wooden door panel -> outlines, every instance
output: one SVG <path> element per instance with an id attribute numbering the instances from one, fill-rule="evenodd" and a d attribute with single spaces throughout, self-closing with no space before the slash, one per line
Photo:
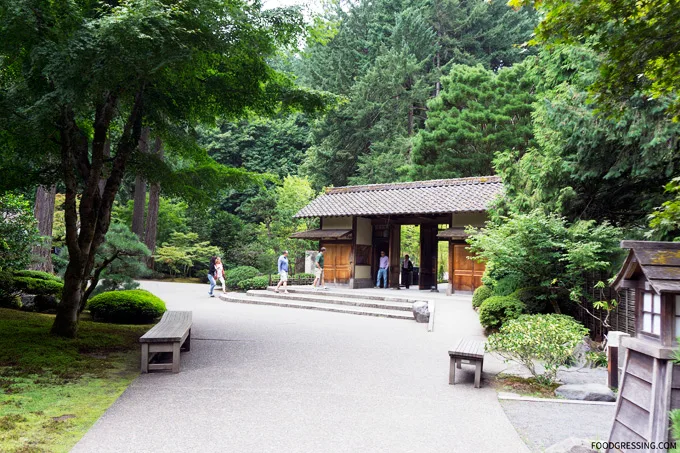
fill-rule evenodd
<path id="1" fill-rule="evenodd" d="M 454 290 L 467 291 L 473 291 L 478 287 L 482 285 L 481 278 L 485 269 L 485 265 L 469 259 L 470 254 L 466 244 L 455 244 L 453 247 L 453 277 L 452 281 Z"/>
<path id="2" fill-rule="evenodd" d="M 348 283 L 351 276 L 350 262 L 351 254 L 351 244 L 326 244 L 326 254 L 324 266 L 325 280 L 329 282 L 340 283 Z"/>

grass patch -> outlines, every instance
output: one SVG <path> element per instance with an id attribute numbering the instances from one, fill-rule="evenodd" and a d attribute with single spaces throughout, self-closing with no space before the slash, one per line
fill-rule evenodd
<path id="1" fill-rule="evenodd" d="M 554 390 L 562 384 L 551 384 L 547 385 L 539 382 L 534 378 L 524 378 L 510 375 L 506 375 L 501 373 L 494 378 L 492 382 L 493 387 L 499 391 L 516 393 L 524 396 L 546 398 L 556 398 Z"/>
<path id="2" fill-rule="evenodd" d="M 71 340 L 54 337 L 49 334 L 54 316 L 0 308 L 0 452 L 68 452 L 139 373 L 139 355 L 138 338 L 151 326 L 125 326 L 81 321 L 78 339 Z"/>

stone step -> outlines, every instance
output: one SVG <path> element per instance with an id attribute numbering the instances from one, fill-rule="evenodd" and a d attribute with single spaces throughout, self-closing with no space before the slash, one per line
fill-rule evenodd
<path id="1" fill-rule="evenodd" d="M 414 320 L 412 313 L 403 311 L 375 308 L 349 306 L 312 302 L 308 302 L 280 299 L 268 297 L 261 297 L 249 296 L 243 293 L 228 293 L 218 296 L 223 300 L 228 302 L 285 307 L 292 308 L 308 309 L 357 315 L 372 316 L 388 318 Z"/>
<path id="2" fill-rule="evenodd" d="M 250 290 L 245 294 L 255 297 L 265 297 L 278 299 L 332 304 L 339 305 L 355 306 L 367 308 L 376 308 L 411 312 L 413 303 L 409 302 L 396 302 L 355 298 L 342 297 L 332 293 L 328 293 L 320 291 L 311 294 L 296 292 L 290 292 L 286 294 L 282 292 L 277 293 L 265 290 Z"/>
<path id="3" fill-rule="evenodd" d="M 355 298 L 369 300 L 377 300 L 389 302 L 394 302 L 411 303 L 419 301 L 427 301 L 427 296 L 419 297 L 414 297 L 395 295 L 398 291 L 390 289 L 380 290 L 388 294 L 368 294 L 364 291 L 358 290 L 331 288 L 327 290 L 317 290 L 310 286 L 287 286 L 290 293 L 300 294 L 323 295 L 346 298 Z M 269 286 L 266 290 L 274 292 L 275 286 Z"/>

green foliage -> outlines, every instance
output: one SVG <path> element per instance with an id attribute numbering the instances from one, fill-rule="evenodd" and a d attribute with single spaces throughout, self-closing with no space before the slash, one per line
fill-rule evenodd
<path id="1" fill-rule="evenodd" d="M 28 294 L 52 296 L 60 296 L 63 289 L 63 283 L 59 281 L 41 279 L 26 277 L 13 277 L 15 287 L 22 292 Z"/>
<path id="2" fill-rule="evenodd" d="M 680 83 L 680 60 L 677 56 L 680 48 L 680 40 L 676 32 L 680 26 L 680 15 L 676 12 L 676 3 L 666 0 L 653 0 L 642 2 L 627 0 L 612 3 L 606 1 L 584 2 L 567 2 L 560 0 L 513 0 L 509 3 L 514 6 L 531 5 L 536 7 L 542 15 L 542 20 L 536 30 L 535 42 L 554 44 L 579 44 L 587 41 L 603 58 L 599 68 L 599 76 L 591 88 L 595 98 L 608 110 L 615 111 L 621 107 L 622 101 L 642 88 L 647 98 L 670 97 L 673 101 L 668 108 L 669 112 L 677 118 L 680 111 L 680 100 L 677 89 Z"/>
<path id="3" fill-rule="evenodd" d="M 659 207 L 655 208 L 653 212 L 649 215 L 649 226 L 650 230 L 645 234 L 649 239 L 658 240 L 671 240 L 676 241 L 680 239 L 680 178 L 676 177 L 666 184 L 665 189 L 666 193 L 674 197 L 670 200 L 666 201 Z"/>
<path id="4" fill-rule="evenodd" d="M 607 356 L 606 352 L 602 351 L 587 351 L 585 355 L 587 360 L 591 367 L 595 368 L 596 367 L 607 367 L 608 363 Z"/>
<path id="5" fill-rule="evenodd" d="M 572 318 L 565 315 L 547 314 L 545 315 L 524 315 L 509 321 L 501 327 L 499 332 L 491 335 L 487 341 L 486 350 L 499 355 L 507 361 L 513 360 L 523 364 L 537 380 L 547 383 L 554 383 L 558 367 L 568 362 L 571 358 L 576 347 L 588 333 L 587 329 Z M 540 362 L 545 368 L 544 374 L 539 375 L 536 370 L 535 361 Z"/>
<path id="6" fill-rule="evenodd" d="M 484 301 L 493 295 L 493 291 L 487 285 L 483 285 L 477 288 L 476 288 L 473 294 L 472 300 L 472 304 L 473 308 L 479 308 Z"/>
<path id="7" fill-rule="evenodd" d="M 62 282 L 62 280 L 59 276 L 48 273 L 47 272 L 31 270 L 19 270 L 13 272 L 12 275 L 16 277 L 27 277 L 36 279 L 57 281 L 58 282 Z"/>
<path id="8" fill-rule="evenodd" d="M 521 156 L 532 140 L 531 114 L 535 81 L 527 63 L 511 67 L 503 69 L 496 73 L 479 65 L 475 67 L 457 65 L 452 67 L 449 75 L 441 78 L 442 90 L 439 96 L 428 102 L 428 116 L 425 125 L 414 140 L 413 159 L 416 165 L 415 176 L 419 179 L 432 179 L 493 174 L 492 163 L 495 152 L 510 148 Z"/>
<path id="9" fill-rule="evenodd" d="M 238 288 L 242 290 L 261 289 L 266 289 L 269 284 L 269 276 L 258 276 L 239 281 L 238 283 Z"/>
<path id="10" fill-rule="evenodd" d="M 493 284 L 505 278 L 515 279 L 520 287 L 542 287 L 549 291 L 551 300 L 555 300 L 561 292 L 568 292 L 575 301 L 580 300 L 582 289 L 585 283 L 585 272 L 594 271 L 611 271 L 621 257 L 620 240 L 622 234 L 620 230 L 605 223 L 598 226 L 594 221 L 577 221 L 570 225 L 565 219 L 553 214 L 547 215 L 537 210 L 527 214 L 512 214 L 497 221 L 487 223 L 486 227 L 478 231 L 472 231 L 468 241 L 470 248 L 480 260 L 484 260 L 487 264 L 485 279 Z"/>
<path id="11" fill-rule="evenodd" d="M 146 324 L 152 322 L 163 314 L 166 310 L 165 303 L 160 299 L 147 291 L 137 289 L 135 290 L 130 290 L 106 292 L 98 295 L 89 300 L 87 307 L 95 320 L 121 324 Z"/>
<path id="12" fill-rule="evenodd" d="M 21 304 L 20 299 L 20 292 L 14 283 L 13 275 L 9 272 L 0 271 L 0 307 L 7 308 L 20 308 Z"/>
<path id="13" fill-rule="evenodd" d="M 229 270 L 225 272 L 225 282 L 228 287 L 233 288 L 238 288 L 239 283 L 245 280 L 251 279 L 259 275 L 261 273 L 256 268 L 249 266 L 240 266 Z"/>
<path id="14" fill-rule="evenodd" d="M 188 214 L 187 212 L 188 206 L 187 202 L 162 196 L 159 199 L 159 209 L 157 223 L 157 232 L 156 243 L 159 244 L 170 241 L 170 237 L 173 232 L 186 233 L 190 231 Z M 126 225 L 132 225 L 132 215 L 134 204 L 133 200 L 129 200 L 126 204 L 116 204 L 113 209 L 112 218 L 115 223 L 120 223 Z"/>
<path id="15" fill-rule="evenodd" d="M 482 302 L 479 308 L 479 318 L 481 325 L 487 329 L 498 329 L 507 322 L 520 316 L 525 310 L 524 304 L 518 299 L 508 296 L 491 296 Z"/>
<path id="16" fill-rule="evenodd" d="M 220 252 L 219 248 L 208 243 L 210 242 L 198 242 L 198 234 L 194 233 L 183 233 L 175 232 L 170 234 L 170 241 L 161 245 L 156 251 L 154 256 L 159 264 L 173 275 L 180 274 L 188 277 L 192 269 L 196 271 L 207 268 L 212 256 L 218 256 Z"/>
<path id="17" fill-rule="evenodd" d="M 31 248 L 38 240 L 37 223 L 31 211 L 29 203 L 21 196 L 5 193 L 0 198 L 0 271 L 25 268 L 31 261 Z"/>
<path id="18" fill-rule="evenodd" d="M 551 291 L 545 287 L 538 286 L 536 287 L 527 287 L 518 289 L 510 295 L 521 301 L 525 306 L 525 311 L 529 314 L 546 314 L 554 311 L 551 302 Z"/>

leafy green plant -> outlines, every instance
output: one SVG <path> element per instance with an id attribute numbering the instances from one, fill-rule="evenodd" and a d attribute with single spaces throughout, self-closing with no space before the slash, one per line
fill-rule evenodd
<path id="1" fill-rule="evenodd" d="M 173 275 L 180 274 L 184 276 L 189 276 L 192 268 L 207 268 L 211 256 L 219 256 L 220 252 L 219 248 L 211 245 L 208 241 L 199 242 L 198 233 L 187 233 L 173 232 L 170 236 L 170 241 L 161 245 L 156 251 L 154 256 L 157 264 L 161 265 Z"/>
<path id="2" fill-rule="evenodd" d="M 578 345 L 588 333 L 587 329 L 569 316 L 556 314 L 544 315 L 523 315 L 504 324 L 498 333 L 492 334 L 487 341 L 486 348 L 488 352 L 496 353 L 507 361 L 514 360 L 525 366 L 538 381 L 545 383 L 555 383 L 558 368 L 570 359 Z M 542 375 L 536 371 L 536 361 L 541 362 L 546 370 Z"/>
<path id="3" fill-rule="evenodd" d="M 521 288 L 512 293 L 511 296 L 518 299 L 524 303 L 526 312 L 529 314 L 546 314 L 554 311 L 549 300 L 550 295 L 550 290 L 544 287 L 536 286 L 538 287 L 531 287 Z"/>
<path id="4" fill-rule="evenodd" d="M 485 285 L 483 285 L 474 290 L 472 298 L 472 304 L 473 308 L 479 308 L 484 301 L 493 295 L 492 289 Z"/>
<path id="5" fill-rule="evenodd" d="M 29 294 L 42 295 L 48 295 L 55 296 L 60 295 L 63 289 L 63 283 L 59 281 L 42 279 L 27 277 L 13 277 L 15 287 L 22 292 Z"/>
<path id="6" fill-rule="evenodd" d="M 585 355 L 586 355 L 586 359 L 591 365 L 591 367 L 605 367 L 608 365 L 607 354 L 603 351 L 587 351 Z"/>
<path id="7" fill-rule="evenodd" d="M 227 285 L 232 288 L 238 288 L 239 283 L 245 280 L 250 279 L 259 275 L 260 273 L 256 268 L 249 266 L 240 266 L 235 268 L 231 269 L 225 273 L 226 277 L 225 281 Z"/>
<path id="8" fill-rule="evenodd" d="M 523 303 L 518 299 L 507 296 L 493 296 L 486 299 L 481 305 L 479 309 L 479 318 L 481 325 L 488 329 L 495 329 L 499 328 L 508 321 L 519 317 L 523 312 L 525 308 Z"/>
<path id="9" fill-rule="evenodd" d="M 45 280 L 49 280 L 53 281 L 62 282 L 62 279 L 58 276 L 47 272 L 31 270 L 20 270 L 12 272 L 15 277 L 26 277 Z"/>
<path id="10" fill-rule="evenodd" d="M 159 298 L 147 291 L 137 289 L 135 290 L 127 290 L 107 292 L 98 295 L 90 299 L 87 306 L 95 320 L 114 323 L 127 324 L 144 324 L 152 322 L 166 311 L 165 303 Z"/>
<path id="11" fill-rule="evenodd" d="M 29 203 L 21 196 L 6 193 L 0 197 L 0 271 L 25 268 L 31 261 L 31 248 L 39 239 L 36 220 L 32 213 Z"/>
<path id="12" fill-rule="evenodd" d="M 242 290 L 261 289 L 266 289 L 269 284 L 269 276 L 257 276 L 247 279 L 243 280 L 238 283 L 238 288 Z"/>

